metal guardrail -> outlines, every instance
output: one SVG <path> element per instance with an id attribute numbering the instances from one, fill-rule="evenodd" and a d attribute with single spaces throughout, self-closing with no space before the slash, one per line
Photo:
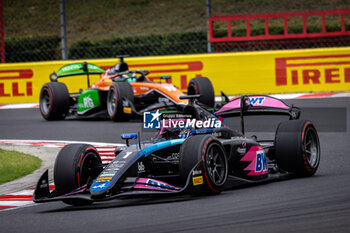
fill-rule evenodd
<path id="1" fill-rule="evenodd" d="M 244 15 L 220 16 L 213 16 L 209 17 L 209 37 L 210 43 L 243 41 L 262 40 L 292 39 L 299 38 L 319 38 L 341 36 L 345 36 L 350 35 L 350 31 L 347 31 L 345 27 L 344 15 L 350 14 L 350 9 L 345 9 L 341 10 L 312 11 L 304 12 L 297 12 L 275 13 L 264 14 Z M 317 16 L 322 18 L 322 32 L 307 32 L 307 18 L 312 16 Z M 330 15 L 336 15 L 340 16 L 340 25 L 341 31 L 336 31 L 330 32 L 326 30 L 326 16 Z M 295 17 L 302 17 L 302 33 L 288 33 L 288 18 L 292 18 Z M 272 19 L 283 19 L 284 25 L 283 23 L 284 34 L 272 35 L 269 32 L 270 26 L 268 21 Z M 255 20 L 257 19 L 261 19 L 265 21 L 264 31 L 264 35 L 251 35 L 251 31 L 250 24 L 251 20 Z M 236 21 L 238 20 L 245 21 L 246 31 L 246 36 L 232 36 L 232 21 Z M 217 22 L 226 22 L 227 28 L 227 36 L 221 37 L 214 37 L 215 32 L 214 23 Z"/>

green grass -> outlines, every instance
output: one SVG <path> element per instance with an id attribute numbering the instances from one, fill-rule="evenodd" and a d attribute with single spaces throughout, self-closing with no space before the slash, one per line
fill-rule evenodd
<path id="1" fill-rule="evenodd" d="M 104 0 L 71 0 L 66 2 L 66 9 L 68 40 L 70 44 L 78 40 L 105 39 L 130 36 L 196 31 L 206 31 L 206 8 L 204 0 L 195 0 L 191 1 L 185 0 Z M 59 1 L 53 0 L 33 0 L 29 1 L 17 0 L 4 1 L 5 38 L 42 35 L 60 35 Z M 212 0 L 212 15 L 258 14 L 263 13 L 305 11 L 344 9 L 350 7 L 350 0 Z M 303 24 L 300 19 L 290 19 L 291 27 L 297 27 Z M 308 19 L 308 25 L 319 25 L 320 19 L 316 17 Z M 263 28 L 263 22 L 256 21 L 252 23 L 251 28 Z M 339 19 L 330 17 L 329 24 L 339 24 Z M 282 22 L 276 21 L 271 21 L 271 26 L 279 27 Z M 234 27 L 245 28 L 245 22 L 240 22 Z M 350 17 L 346 16 L 346 22 L 350 25 Z"/>
<path id="2" fill-rule="evenodd" d="M 15 151 L 12 151 L 0 149 L 0 184 L 2 184 L 13 180 L 31 173 L 40 167 L 42 163 L 40 159 L 34 156 Z"/>

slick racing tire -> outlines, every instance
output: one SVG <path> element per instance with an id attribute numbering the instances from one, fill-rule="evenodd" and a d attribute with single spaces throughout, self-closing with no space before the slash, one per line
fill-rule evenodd
<path id="1" fill-rule="evenodd" d="M 40 111 L 44 119 L 49 120 L 61 120 L 65 118 L 68 112 L 70 103 L 70 99 L 68 89 L 64 83 L 57 82 L 45 83 L 41 89 L 39 101 L 40 105 Z"/>
<path id="2" fill-rule="evenodd" d="M 181 147 L 180 152 L 180 162 L 179 169 L 181 180 L 185 184 L 193 168 L 201 161 L 203 162 L 202 171 L 201 175 L 203 180 L 203 184 L 200 188 L 193 192 L 194 195 L 203 194 L 219 194 L 224 188 L 227 179 L 228 173 L 228 165 L 227 158 L 225 150 L 219 141 L 215 139 L 209 135 L 199 135 L 190 137 L 185 141 Z"/>
<path id="3" fill-rule="evenodd" d="M 123 100 L 127 99 L 127 100 L 133 104 L 134 100 L 133 90 L 132 89 L 131 85 L 127 82 L 116 82 L 111 85 L 107 98 L 107 111 L 109 116 L 111 120 L 116 121 L 127 121 L 131 115 L 131 106 L 129 106 L 130 113 L 126 113 L 124 108 L 123 105 Z"/>
<path id="4" fill-rule="evenodd" d="M 199 94 L 202 96 L 199 98 L 199 102 L 207 106 L 208 107 L 213 108 L 215 104 L 215 100 L 214 89 L 212 84 L 210 80 L 206 77 L 198 77 L 190 80 L 188 87 L 187 94 L 190 95 L 195 95 Z"/>
<path id="5" fill-rule="evenodd" d="M 307 120 L 288 120 L 290 121 L 281 122 L 277 129 L 275 137 L 275 154 L 278 167 L 284 170 L 295 174 L 299 176 L 312 176 L 317 170 L 320 160 L 320 145 L 317 131 L 312 122 Z"/>
<path id="6" fill-rule="evenodd" d="M 95 147 L 91 145 L 85 144 L 69 144 L 62 148 L 57 156 L 54 167 L 54 181 L 56 190 L 58 195 L 63 195 L 69 193 L 82 186 L 86 184 L 89 180 L 93 180 L 99 175 L 102 170 L 102 165 L 101 159 Z M 72 205 L 87 205 L 93 202 L 89 200 L 75 199 L 68 199 L 62 201 L 67 204 Z"/>

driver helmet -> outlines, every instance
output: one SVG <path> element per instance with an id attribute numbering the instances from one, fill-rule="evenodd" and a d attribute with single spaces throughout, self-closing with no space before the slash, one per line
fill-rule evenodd
<path id="1" fill-rule="evenodd" d="M 121 72 L 127 71 L 129 70 L 128 65 L 128 64 L 124 62 L 121 62 L 115 65 L 106 72 L 109 74 L 113 74 Z"/>
<path id="2" fill-rule="evenodd" d="M 114 68 L 115 70 L 115 72 L 123 72 L 129 70 L 127 63 L 123 62 L 119 62 L 121 63 L 116 64 Z"/>

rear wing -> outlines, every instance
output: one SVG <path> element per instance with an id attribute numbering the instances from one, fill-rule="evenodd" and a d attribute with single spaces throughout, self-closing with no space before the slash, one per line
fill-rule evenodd
<path id="1" fill-rule="evenodd" d="M 242 134 L 244 134 L 244 121 L 243 117 L 250 115 L 287 115 L 291 119 L 299 119 L 300 115 L 300 110 L 298 107 L 290 106 L 283 102 L 283 101 L 273 97 L 263 95 L 259 95 L 249 96 L 244 95 L 239 98 L 234 99 L 220 108 L 215 114 L 218 117 L 234 117 L 241 116 L 241 124 Z"/>
<path id="2" fill-rule="evenodd" d="M 49 75 L 51 82 L 57 82 L 57 79 L 60 78 L 73 76 L 82 75 L 86 75 L 87 79 L 88 87 L 90 86 L 90 82 L 89 75 L 92 74 L 101 74 L 105 72 L 105 70 L 101 68 L 96 65 L 85 62 L 81 63 L 75 63 L 66 65 L 62 67 L 56 72 L 53 73 Z"/>
<path id="3" fill-rule="evenodd" d="M 227 116 L 225 117 L 234 116 L 240 116 L 241 112 L 245 115 L 288 115 L 292 119 L 298 119 L 300 115 L 300 110 L 298 107 L 290 106 L 283 102 L 283 101 L 273 97 L 261 95 L 256 95 L 252 96 L 242 96 L 233 100 L 226 104 L 218 110 L 215 114 L 217 116 Z"/>

